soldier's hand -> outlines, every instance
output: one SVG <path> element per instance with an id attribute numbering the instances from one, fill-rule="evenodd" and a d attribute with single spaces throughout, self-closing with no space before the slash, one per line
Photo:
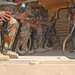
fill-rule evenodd
<path id="1" fill-rule="evenodd" d="M 21 18 L 20 23 L 24 23 L 24 19 L 22 19 Z"/>
<path id="2" fill-rule="evenodd" d="M 36 24 L 39 25 L 40 25 L 40 21 L 37 21 Z"/>
<path id="3" fill-rule="evenodd" d="M 5 21 L 9 21 L 11 17 L 11 12 L 5 11 L 1 11 L 0 14 L 0 18 Z"/>
<path id="4" fill-rule="evenodd" d="M 70 20 L 70 24 L 73 25 L 74 25 L 74 20 Z"/>
<path id="5" fill-rule="evenodd" d="M 37 25 L 35 25 L 32 27 L 36 30 L 37 29 Z"/>
<path id="6" fill-rule="evenodd" d="M 52 23 L 51 22 L 47 22 L 46 25 L 48 26 L 52 26 Z"/>
<path id="7" fill-rule="evenodd" d="M 38 26 L 36 24 L 29 22 L 30 26 L 34 29 L 36 30 Z"/>
<path id="8" fill-rule="evenodd" d="M 23 12 L 25 13 L 20 13 L 14 17 L 17 19 L 21 19 L 19 20 L 24 19 L 25 19 L 25 14 L 27 13 Z"/>

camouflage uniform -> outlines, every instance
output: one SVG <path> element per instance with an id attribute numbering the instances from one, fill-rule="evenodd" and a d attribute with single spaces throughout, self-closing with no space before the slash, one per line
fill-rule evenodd
<path id="1" fill-rule="evenodd" d="M 17 58 L 18 57 L 18 53 L 17 55 L 16 53 L 11 51 L 12 46 L 14 42 L 16 34 L 18 29 L 18 25 L 19 25 L 17 21 L 15 21 L 17 20 L 11 17 L 10 21 L 8 23 L 8 36 L 9 36 L 11 40 L 9 44 L 6 42 L 5 43 L 3 51 L 4 56 L 5 55 L 7 55 L 11 58 Z M 10 51 L 9 52 L 9 50 L 10 50 Z"/>
<path id="2" fill-rule="evenodd" d="M 22 43 L 23 48 L 27 48 L 27 43 L 30 36 L 30 27 L 29 23 L 25 22 L 22 27 L 21 29 L 21 33 L 20 33 L 23 38 L 23 41 L 20 41 L 20 46 Z"/>
<path id="3" fill-rule="evenodd" d="M 40 38 L 39 42 L 39 46 L 43 47 L 42 46 L 42 36 L 43 34 L 42 33 L 43 29 L 42 31 L 42 26 L 43 25 L 39 24 L 37 30 L 38 34 Z M 39 11 L 36 9 L 35 12 L 36 13 L 38 18 L 39 18 L 40 22 L 42 19 L 42 18 Z"/>
<path id="4" fill-rule="evenodd" d="M 38 35 L 40 38 L 38 42 L 39 48 L 34 51 L 37 52 L 43 52 L 48 51 L 46 49 L 42 48 L 42 44 L 43 44 L 42 40 L 43 34 L 42 33 L 43 29 L 42 31 L 42 26 L 43 25 L 39 24 L 39 19 L 41 22 L 42 18 L 38 10 L 36 9 L 35 8 L 35 12 L 34 12 L 37 19 L 37 22 L 36 22 L 38 26 L 37 31 Z"/>
<path id="5" fill-rule="evenodd" d="M 39 42 L 39 46 L 42 46 L 42 27 L 43 26 L 39 25 L 37 30 L 38 32 L 38 34 L 40 38 Z"/>
<path id="6" fill-rule="evenodd" d="M 31 7 L 29 6 L 27 6 L 26 11 L 26 16 L 33 16 L 35 15 L 32 13 L 33 11 Z M 27 18 L 29 17 L 25 17 Z"/>
<path id="7" fill-rule="evenodd" d="M 27 48 L 27 43 L 30 36 L 30 26 L 28 22 L 26 20 L 30 19 L 27 17 L 29 13 L 31 13 L 30 9 L 31 10 L 28 6 L 26 9 L 26 13 L 25 11 L 26 15 L 26 17 L 25 21 L 22 25 L 21 32 L 21 36 L 23 37 L 23 41 L 19 41 L 22 43 L 19 43 L 23 45 L 22 46 L 24 49 Z"/>
<path id="8" fill-rule="evenodd" d="M 26 35 L 22 35 L 26 37 L 24 38 L 27 40 L 24 41 L 27 41 L 28 38 L 29 40 L 30 34 L 30 24 L 27 22 L 32 19 L 31 18 L 27 16 L 32 16 L 33 18 L 34 14 L 33 15 L 32 10 L 30 6 L 27 6 L 26 11 L 26 21 L 25 25 L 27 25 L 21 30 L 24 30 L 23 34 L 24 33 Z M 26 43 L 27 43 L 28 42 L 26 42 Z"/>
<path id="9" fill-rule="evenodd" d="M 27 6 L 26 10 L 25 14 L 26 12 L 25 18 L 25 22 L 22 24 L 21 33 L 20 33 L 23 38 L 23 40 L 19 40 L 18 45 L 21 46 L 22 46 L 22 50 L 26 51 L 23 53 L 19 52 L 19 49 L 18 52 L 19 54 L 23 55 L 27 53 L 27 54 L 31 54 L 35 52 L 29 50 L 27 46 L 27 43 L 30 36 L 30 23 L 29 25 L 28 20 L 30 20 L 30 18 L 28 17 L 31 13 L 31 9 L 32 8 L 28 7 Z"/>
<path id="10" fill-rule="evenodd" d="M 5 43 L 5 47 L 6 49 L 11 49 L 13 43 L 18 29 L 18 22 L 14 18 L 11 18 L 11 20 L 8 22 L 8 31 L 9 31 L 9 34 L 8 35 L 10 37 L 11 40 L 9 45 L 7 44 L 7 42 Z M 14 27 L 14 25 L 16 22 L 17 26 Z M 10 28 L 12 28 L 10 29 Z M 7 47 L 7 46 L 9 46 Z M 10 30 L 10 31 L 9 30 Z"/>

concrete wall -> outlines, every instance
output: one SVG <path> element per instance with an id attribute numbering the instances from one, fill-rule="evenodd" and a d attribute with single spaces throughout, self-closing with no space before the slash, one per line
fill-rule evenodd
<path id="1" fill-rule="evenodd" d="M 50 60 L 49 58 L 48 60 L 46 59 L 47 60 L 44 59 L 43 61 L 42 57 L 40 61 L 39 59 L 39 61 L 35 59 L 35 60 L 32 61 L 31 57 L 28 61 L 28 59 L 19 61 L 14 61 L 16 60 L 10 61 L 0 62 L 0 75 L 74 75 L 75 73 L 75 61 L 66 60 L 66 62 L 64 58 L 64 60 L 60 59 L 61 60 L 54 58 Z"/>

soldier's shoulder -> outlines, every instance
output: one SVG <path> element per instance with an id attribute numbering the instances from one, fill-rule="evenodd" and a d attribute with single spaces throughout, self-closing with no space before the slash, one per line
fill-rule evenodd
<path id="1" fill-rule="evenodd" d="M 9 22 L 9 24 L 12 24 L 17 23 L 17 20 L 13 17 L 12 16 Z"/>

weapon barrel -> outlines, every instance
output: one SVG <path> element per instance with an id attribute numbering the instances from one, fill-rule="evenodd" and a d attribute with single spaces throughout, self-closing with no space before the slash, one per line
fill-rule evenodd
<path id="1" fill-rule="evenodd" d="M 72 3 L 75 8 L 75 5 L 74 0 L 71 0 Z"/>
<path id="2" fill-rule="evenodd" d="M 57 12 L 55 12 L 50 21 L 51 22 L 53 22 L 54 18 L 55 20 L 56 13 Z"/>

